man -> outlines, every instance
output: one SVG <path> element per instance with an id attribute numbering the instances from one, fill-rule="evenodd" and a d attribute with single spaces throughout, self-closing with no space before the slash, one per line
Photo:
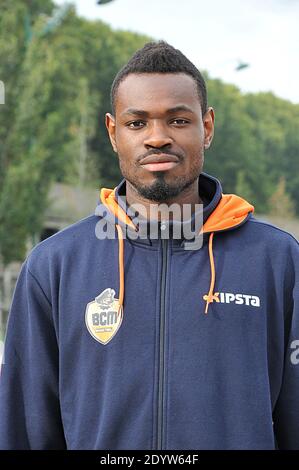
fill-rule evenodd
<path id="1" fill-rule="evenodd" d="M 214 112 L 207 104 L 205 82 L 196 67 L 179 51 L 162 41 L 147 44 L 135 54 L 115 78 L 112 87 L 112 114 L 106 114 L 106 126 L 124 178 L 114 190 L 102 188 L 97 212 L 36 245 L 23 264 L 16 288 L 10 313 L 1 381 L 0 424 L 1 449 L 299 449 L 299 374 L 298 355 L 299 323 L 299 244 L 290 234 L 254 218 L 252 205 L 236 195 L 224 194 L 217 179 L 202 172 L 205 149 L 211 145 L 214 128 Z M 186 205 L 190 210 L 190 218 L 182 217 L 179 213 Z M 176 211 L 167 218 L 167 208 L 174 204 Z M 186 226 L 196 231 L 184 236 Z M 156 226 L 157 236 L 150 234 Z"/>

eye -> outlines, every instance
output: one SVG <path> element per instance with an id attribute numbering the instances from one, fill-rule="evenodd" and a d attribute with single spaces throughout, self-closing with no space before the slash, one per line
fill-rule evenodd
<path id="1" fill-rule="evenodd" d="M 178 118 L 171 121 L 173 123 L 177 123 L 178 125 L 182 125 L 187 124 L 190 122 L 186 120 L 181 118 Z"/>
<path id="2" fill-rule="evenodd" d="M 144 127 L 139 125 L 141 122 L 141 124 L 145 124 L 144 121 L 139 120 L 137 121 L 133 121 L 127 124 L 126 126 L 129 128 L 134 129 L 138 129 L 142 127 Z"/>

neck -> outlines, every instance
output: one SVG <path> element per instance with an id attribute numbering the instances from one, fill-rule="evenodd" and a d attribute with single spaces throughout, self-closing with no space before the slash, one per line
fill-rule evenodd
<path id="1" fill-rule="evenodd" d="M 143 198 L 127 180 L 126 183 L 126 200 L 128 205 L 133 207 L 138 204 L 138 211 L 141 217 L 145 218 L 148 220 L 168 220 L 169 216 L 168 206 L 175 204 L 181 208 L 178 218 L 181 219 L 181 215 L 183 210 L 183 206 L 189 205 L 191 210 L 191 214 L 193 214 L 197 208 L 197 204 L 204 204 L 198 193 L 198 178 L 196 181 L 177 196 L 166 201 L 157 202 Z M 171 215 L 176 219 L 176 216 Z"/>

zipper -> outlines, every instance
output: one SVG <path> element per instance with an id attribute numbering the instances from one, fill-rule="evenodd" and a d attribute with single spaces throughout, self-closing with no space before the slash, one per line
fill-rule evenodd
<path id="1" fill-rule="evenodd" d="M 158 451 L 163 448 L 163 408 L 164 396 L 165 374 L 165 304 L 166 277 L 167 273 L 168 253 L 168 239 L 161 239 L 162 247 L 162 257 L 161 280 L 160 308 L 160 324 L 159 347 L 159 366 L 158 389 L 158 402 L 157 425 L 157 445 L 156 447 Z"/>

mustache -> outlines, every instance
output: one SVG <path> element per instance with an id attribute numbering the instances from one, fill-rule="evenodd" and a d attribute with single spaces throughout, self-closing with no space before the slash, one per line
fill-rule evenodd
<path id="1" fill-rule="evenodd" d="M 152 149 L 150 150 L 144 154 L 138 157 L 138 162 L 144 158 L 151 155 L 160 155 L 158 154 L 170 155 L 175 156 L 179 158 L 179 160 L 182 160 L 184 157 L 185 156 L 180 153 L 168 150 L 160 149 Z"/>

